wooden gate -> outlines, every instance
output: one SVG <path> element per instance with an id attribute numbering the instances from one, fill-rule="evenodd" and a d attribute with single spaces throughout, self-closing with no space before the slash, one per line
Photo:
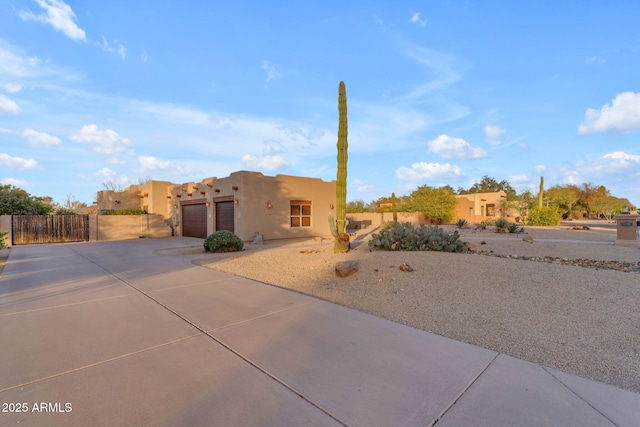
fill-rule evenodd
<path id="1" fill-rule="evenodd" d="M 17 245 L 23 244 L 46 243 L 53 243 L 83 241 L 89 241 L 89 220 L 88 215 L 12 215 L 12 244 Z"/>

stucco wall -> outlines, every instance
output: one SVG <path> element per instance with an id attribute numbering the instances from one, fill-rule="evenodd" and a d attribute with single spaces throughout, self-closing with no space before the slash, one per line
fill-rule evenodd
<path id="1" fill-rule="evenodd" d="M 453 223 L 458 219 L 465 219 L 470 223 L 478 223 L 484 220 L 498 218 L 506 215 L 506 212 L 503 213 L 502 202 L 506 200 L 506 194 L 503 190 L 498 192 L 480 193 L 475 193 L 456 196 L 458 202 L 454 216 Z M 488 215 L 487 208 L 488 205 L 494 205 L 494 215 Z"/>
<path id="2" fill-rule="evenodd" d="M 181 203 L 188 201 L 201 200 L 209 204 L 207 208 L 207 234 L 212 234 L 215 230 L 215 201 L 221 199 L 234 200 L 234 231 L 243 241 L 252 241 L 258 232 L 266 239 L 324 236 L 329 236 L 328 216 L 335 213 L 335 181 L 326 182 L 319 179 L 281 175 L 270 177 L 258 172 L 238 171 L 225 178 L 207 178 L 198 183 L 189 182 L 170 188 L 170 221 L 174 225 L 177 235 L 182 235 Z M 308 200 L 312 202 L 311 227 L 290 227 L 290 204 L 291 200 Z"/>
<path id="3" fill-rule="evenodd" d="M 169 216 L 169 201 L 167 197 L 170 193 L 170 188 L 177 185 L 167 181 L 149 181 L 144 184 L 138 185 L 132 185 L 121 191 L 102 190 L 97 193 L 97 199 L 98 211 L 126 209 L 142 209 L 151 214 L 159 214 L 166 218 Z"/>
<path id="4" fill-rule="evenodd" d="M 136 239 L 142 237 L 156 238 L 171 237 L 172 231 L 162 215 L 89 215 L 90 241 L 100 241 L 119 240 Z"/>

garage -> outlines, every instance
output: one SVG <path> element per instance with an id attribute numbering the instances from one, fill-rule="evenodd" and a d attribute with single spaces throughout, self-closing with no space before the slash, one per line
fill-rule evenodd
<path id="1" fill-rule="evenodd" d="M 183 223 L 182 232 L 183 236 L 188 237 L 207 238 L 207 207 L 205 202 L 192 201 L 196 203 L 183 203 L 182 208 L 182 219 Z"/>
<path id="2" fill-rule="evenodd" d="M 216 211 L 216 231 L 221 230 L 226 230 L 231 232 L 235 232 L 234 225 L 234 204 L 232 200 L 230 201 L 220 201 L 215 203 Z"/>

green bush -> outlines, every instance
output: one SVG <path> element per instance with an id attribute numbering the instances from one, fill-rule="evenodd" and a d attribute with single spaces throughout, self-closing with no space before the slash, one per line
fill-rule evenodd
<path id="1" fill-rule="evenodd" d="M 219 230 L 208 236 L 205 240 L 203 245 L 206 252 L 227 252 L 242 251 L 244 244 L 242 240 L 232 232 L 224 230 Z"/>
<path id="2" fill-rule="evenodd" d="M 459 240 L 459 234 L 457 230 L 452 233 L 445 232 L 442 228 L 435 226 L 426 226 L 422 224 L 416 227 L 408 223 L 397 223 L 389 228 L 383 229 L 378 233 L 374 233 L 369 243 L 370 248 L 389 250 L 423 251 L 425 250 L 449 252 L 462 252 L 466 251 L 466 243 Z"/>
<path id="3" fill-rule="evenodd" d="M 558 211 L 556 206 L 544 206 L 540 207 L 534 207 L 532 208 L 526 221 L 527 225 L 534 226 L 555 226 L 559 225 L 561 220 L 561 216 Z"/>
<path id="4" fill-rule="evenodd" d="M 6 248 L 5 242 L 4 239 L 8 233 L 9 232 L 0 232 L 0 249 L 2 249 Z"/>
<path id="5" fill-rule="evenodd" d="M 516 223 L 511 223 L 507 228 L 508 232 L 514 234 L 524 233 L 524 229 L 523 227 L 519 227 Z"/>
<path id="6" fill-rule="evenodd" d="M 496 228 L 496 232 L 501 233 L 505 233 L 510 225 L 509 221 L 504 218 L 498 218 L 495 222 L 494 224 Z"/>

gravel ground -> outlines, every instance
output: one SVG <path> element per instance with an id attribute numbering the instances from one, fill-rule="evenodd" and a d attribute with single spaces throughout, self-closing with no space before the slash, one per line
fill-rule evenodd
<path id="1" fill-rule="evenodd" d="M 346 254 L 333 254 L 331 240 L 313 240 L 250 245 L 239 255 L 209 255 L 195 261 L 200 265 L 304 293 L 404 324 L 499 352 L 634 391 L 640 391 L 640 274 L 634 273 L 474 254 L 454 254 L 434 252 L 404 252 L 368 251 L 368 235 L 361 235 L 354 242 L 355 248 Z M 462 239 L 474 245 L 476 249 L 504 256 L 553 257 L 637 263 L 640 259 L 640 249 L 636 247 L 614 246 L 615 230 L 594 228 L 580 231 L 558 227 L 553 229 L 527 228 L 528 235 L 502 235 L 487 231 L 462 230 Z M 356 259 L 361 269 L 351 277 L 339 278 L 334 275 L 335 262 Z M 415 271 L 406 273 L 398 268 L 403 263 L 409 264 Z M 192 248 L 190 253 L 199 253 L 202 249 Z M 534 243 L 521 240 L 530 236 Z"/>

